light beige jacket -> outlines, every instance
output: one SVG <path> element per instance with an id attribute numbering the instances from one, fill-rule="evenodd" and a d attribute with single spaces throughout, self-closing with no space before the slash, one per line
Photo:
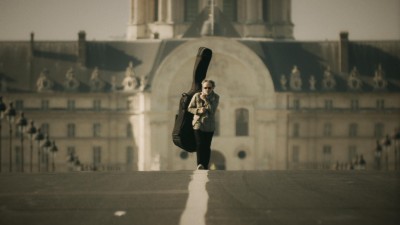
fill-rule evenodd
<path id="1" fill-rule="evenodd" d="M 219 95 L 214 92 L 213 92 L 208 96 L 207 96 L 206 100 L 202 100 L 200 97 L 201 92 L 194 94 L 188 107 L 188 111 L 194 114 L 193 122 L 192 123 L 194 131 L 199 129 L 202 131 L 209 132 L 213 132 L 215 129 L 215 113 L 217 109 L 219 102 Z M 205 113 L 201 114 L 198 113 L 198 110 L 203 107 L 205 107 L 206 111 Z"/>

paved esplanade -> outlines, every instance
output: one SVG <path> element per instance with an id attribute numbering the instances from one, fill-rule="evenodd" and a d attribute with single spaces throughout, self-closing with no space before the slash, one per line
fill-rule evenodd
<path id="1" fill-rule="evenodd" d="M 123 224 L 153 225 L 160 224 L 206 224 L 210 225 L 261 224 L 350 224 L 375 225 L 380 224 L 391 225 L 400 224 L 400 173 L 360 171 L 208 171 L 176 171 L 172 172 L 148 172 L 114 173 L 92 172 L 44 174 L 0 174 L 0 225 L 20 225 L 46 224 L 57 225 L 70 224 L 74 225 Z"/>

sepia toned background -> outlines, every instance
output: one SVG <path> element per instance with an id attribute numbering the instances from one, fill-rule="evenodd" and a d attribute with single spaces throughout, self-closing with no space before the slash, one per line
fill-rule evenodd
<path id="1" fill-rule="evenodd" d="M 216 0 L 213 14 L 207 0 L 189 0 L 75 1 L 71 2 L 42 0 L 28 1 L 0 0 L 0 62 L 1 94 L 6 107 L 3 113 L 1 132 L 2 171 L 53 171 L 95 170 L 110 171 L 193 169 L 195 156 L 182 151 L 171 142 L 171 134 L 180 96 L 190 88 L 193 66 L 198 48 L 205 45 L 214 51 L 208 74 L 217 84 L 216 92 L 221 95 L 221 103 L 217 114 L 218 126 L 213 143 L 212 168 L 230 170 L 337 169 L 397 170 L 399 165 L 400 89 L 400 34 L 399 1 L 376 1 L 236 0 Z M 43 134 L 42 138 L 35 133 L 28 134 L 31 119 Z M 27 119 L 27 123 L 22 121 L 21 111 Z M 16 108 L 16 115 L 12 115 L 11 107 Z"/>

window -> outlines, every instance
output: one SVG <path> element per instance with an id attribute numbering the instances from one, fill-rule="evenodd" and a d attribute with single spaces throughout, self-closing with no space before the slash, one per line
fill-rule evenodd
<path id="1" fill-rule="evenodd" d="M 41 131 L 44 135 L 48 135 L 50 131 L 50 127 L 48 123 L 43 123 L 41 126 Z"/>
<path id="2" fill-rule="evenodd" d="M 101 100 L 94 100 L 93 103 L 93 110 L 96 111 L 100 111 L 101 109 Z"/>
<path id="3" fill-rule="evenodd" d="M 187 22 L 191 22 L 195 21 L 196 18 L 198 14 L 199 8 L 199 4 L 198 0 L 185 0 L 184 3 L 184 21 Z"/>
<path id="4" fill-rule="evenodd" d="M 215 114 L 215 129 L 214 134 L 215 136 L 219 136 L 220 134 L 220 113 L 218 109 L 217 110 Z"/>
<path id="5" fill-rule="evenodd" d="M 49 100 L 42 100 L 41 103 L 41 110 L 48 110 L 49 108 Z"/>
<path id="6" fill-rule="evenodd" d="M 71 123 L 67 124 L 67 137 L 75 137 L 75 124 Z"/>
<path id="7" fill-rule="evenodd" d="M 16 126 L 15 133 L 15 137 L 18 138 L 22 136 L 20 135 L 24 135 L 25 131 L 26 131 L 27 127 Z"/>
<path id="8" fill-rule="evenodd" d="M 332 154 L 332 150 L 331 146 L 327 145 L 324 145 L 323 148 L 323 168 L 329 168 L 331 163 Z"/>
<path id="9" fill-rule="evenodd" d="M 129 110 L 133 109 L 133 105 L 131 100 L 127 100 L 126 103 L 126 109 Z"/>
<path id="10" fill-rule="evenodd" d="M 189 155 L 187 151 L 181 151 L 179 155 L 179 157 L 183 160 L 184 160 L 188 159 Z"/>
<path id="11" fill-rule="evenodd" d="M 333 101 L 331 100 L 325 100 L 325 109 L 328 110 L 332 110 L 333 108 Z"/>
<path id="12" fill-rule="evenodd" d="M 358 110 L 359 108 L 359 101 L 354 99 L 352 99 L 351 102 L 351 109 L 354 110 Z"/>
<path id="13" fill-rule="evenodd" d="M 349 125 L 349 136 L 352 137 L 356 137 L 357 135 L 358 125 L 354 123 L 353 123 Z"/>
<path id="14" fill-rule="evenodd" d="M 383 99 L 378 99 L 376 102 L 376 108 L 379 109 L 384 109 L 384 103 L 385 103 Z"/>
<path id="15" fill-rule="evenodd" d="M 299 163 L 300 161 L 300 153 L 299 146 L 293 146 L 292 149 L 292 162 L 295 163 Z"/>
<path id="16" fill-rule="evenodd" d="M 126 137 L 128 138 L 132 138 L 133 136 L 133 130 L 132 130 L 133 128 L 131 123 L 128 123 L 126 126 Z"/>
<path id="17" fill-rule="evenodd" d="M 42 167 L 45 165 L 47 165 L 49 162 L 49 154 L 45 154 L 42 150 L 41 156 L 40 154 L 40 159 Z"/>
<path id="18" fill-rule="evenodd" d="M 353 162 L 354 158 L 355 160 L 357 156 L 357 147 L 353 145 L 351 145 L 350 147 L 349 145 L 348 152 L 348 162 Z"/>
<path id="19" fill-rule="evenodd" d="M 74 146 L 68 146 L 67 149 L 67 153 L 68 157 L 70 155 L 75 155 L 75 151 L 76 151 Z"/>
<path id="20" fill-rule="evenodd" d="M 293 137 L 299 137 L 299 134 L 300 130 L 299 132 L 300 128 L 300 125 L 298 123 L 294 123 L 293 126 Z"/>
<path id="21" fill-rule="evenodd" d="M 269 22 L 270 19 L 269 18 L 270 13 L 269 12 L 269 0 L 263 0 L 262 3 L 262 11 L 263 21 L 265 22 Z"/>
<path id="22" fill-rule="evenodd" d="M 101 164 L 101 148 L 100 146 L 97 146 L 93 147 L 93 165 L 95 166 L 99 164 Z"/>
<path id="23" fill-rule="evenodd" d="M 70 163 L 74 162 L 75 158 L 76 158 L 76 154 L 75 147 L 73 146 L 68 146 L 67 149 L 67 162 Z"/>
<path id="24" fill-rule="evenodd" d="M 68 100 L 67 103 L 67 110 L 75 110 L 75 100 Z"/>
<path id="25" fill-rule="evenodd" d="M 101 135 L 101 125 L 100 123 L 96 123 L 94 124 L 93 125 L 93 137 L 100 137 Z"/>
<path id="26" fill-rule="evenodd" d="M 300 100 L 298 99 L 294 99 L 293 102 L 293 107 L 295 110 L 299 110 L 300 108 Z"/>
<path id="27" fill-rule="evenodd" d="M 328 137 L 332 135 L 332 124 L 330 123 L 325 123 L 324 126 L 323 135 L 326 137 Z"/>
<path id="28" fill-rule="evenodd" d="M 240 150 L 237 155 L 240 160 L 241 158 L 241 160 L 245 159 L 247 155 L 246 151 L 242 150 Z"/>
<path id="29" fill-rule="evenodd" d="M 247 109 L 241 108 L 242 109 L 238 109 L 235 111 L 236 125 L 236 136 L 248 136 L 249 134 L 249 112 Z"/>
<path id="30" fill-rule="evenodd" d="M 16 100 L 15 103 L 15 109 L 18 110 L 23 110 L 24 108 L 24 104 L 23 100 Z"/>
<path id="31" fill-rule="evenodd" d="M 380 138 L 384 137 L 384 124 L 380 123 L 376 123 L 374 127 L 374 136 L 376 139 L 380 139 Z"/>
<path id="32" fill-rule="evenodd" d="M 233 22 L 236 22 L 237 20 L 237 0 L 224 0 L 223 3 L 223 12 L 227 19 L 228 19 Z"/>
<path id="33" fill-rule="evenodd" d="M 128 146 L 126 149 L 126 164 L 130 165 L 133 164 L 134 151 L 132 146 Z"/>

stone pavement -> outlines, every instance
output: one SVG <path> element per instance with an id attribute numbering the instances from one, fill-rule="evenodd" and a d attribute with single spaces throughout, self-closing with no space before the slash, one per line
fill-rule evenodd
<path id="1" fill-rule="evenodd" d="M 261 224 L 375 224 L 396 225 L 400 224 L 400 174 L 392 172 L 356 171 L 324 171 L 174 171 L 117 173 L 105 172 L 89 172 L 26 174 L 15 173 L 11 174 L 0 174 L 0 225 L 71 224 L 75 225 L 120 224 L 206 224 L 210 225 Z"/>

